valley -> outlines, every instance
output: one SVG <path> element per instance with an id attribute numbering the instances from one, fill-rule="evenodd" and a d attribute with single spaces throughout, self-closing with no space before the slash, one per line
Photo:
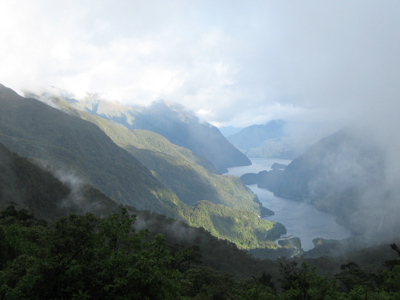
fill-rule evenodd
<path id="1" fill-rule="evenodd" d="M 263 210 L 255 195 L 237 177 L 221 175 L 211 162 L 186 148 L 174 144 L 158 134 L 147 130 L 126 128 L 101 117 L 72 107 L 63 98 L 46 95 L 47 104 L 51 100 L 53 108 L 33 98 L 24 98 L 4 86 L 0 90 L 1 111 L 0 128 L 0 140 L 6 147 L 22 156 L 27 157 L 44 168 L 52 172 L 62 180 L 70 178 L 94 187 L 119 204 L 131 206 L 140 210 L 147 210 L 188 222 L 191 226 L 204 228 L 215 236 L 235 243 L 239 248 L 246 249 L 262 247 L 277 249 L 276 245 L 271 241 L 286 230 L 281 226 L 275 226 L 273 222 L 257 218 Z M 174 118 L 176 111 L 172 110 L 169 119 L 174 128 L 187 128 L 187 123 L 181 121 L 184 110 Z M 221 151 L 228 146 L 235 153 L 240 153 L 220 135 L 214 137 L 221 140 Z M 193 126 L 213 132 L 217 130 L 193 120 Z M 216 141 L 211 148 L 211 154 L 219 145 Z M 199 145 L 204 144 L 204 139 L 197 139 Z M 190 112 L 185 118 L 194 119 Z M 224 167 L 230 166 L 234 160 L 229 163 Z M 162 109 L 169 109 L 164 104 Z M 228 156 L 223 156 L 225 161 Z"/>
<path id="2" fill-rule="evenodd" d="M 314 206 L 303 202 L 277 197 L 271 192 L 264 188 L 260 188 L 255 185 L 248 185 L 249 188 L 256 194 L 263 205 L 273 211 L 275 214 L 264 219 L 275 221 L 284 225 L 288 232 L 281 238 L 290 237 L 300 237 L 302 249 L 305 251 L 311 250 L 314 246 L 313 240 L 318 238 L 340 240 L 348 238 L 352 236 L 350 231 L 343 226 L 336 223 L 336 216 L 319 210 Z M 270 171 L 271 167 L 274 163 L 289 164 L 291 160 L 277 159 L 270 159 L 256 158 L 252 159 L 252 165 L 248 167 L 237 167 L 229 169 L 229 174 L 234 174 L 239 177 L 246 173 L 257 173 L 265 170 Z"/>
<path id="3" fill-rule="evenodd" d="M 56 1 L 2 0 L 0 8 L 0 300 L 77 299 L 204 300 L 400 300 L 400 39 L 400 1 L 184 1 L 80 0 Z"/>
<path id="4" fill-rule="evenodd" d="M 299 261 L 317 267 L 321 275 L 305 270 L 299 271 L 326 279 L 341 272 L 339 266 L 351 258 L 374 272 L 382 272 L 375 259 L 379 257 L 380 264 L 393 258 L 382 245 L 370 248 L 380 240 L 366 241 L 367 235 L 352 237 L 352 233 L 335 220 L 346 221 L 340 210 L 329 210 L 335 208 L 336 203 L 317 198 L 304 198 L 308 186 L 306 180 L 315 176 L 312 172 L 324 170 L 318 163 L 318 153 L 330 153 L 324 147 L 348 142 L 341 139 L 341 133 L 327 138 L 294 160 L 253 158 L 252 164 L 242 163 L 235 167 L 225 166 L 229 173 L 221 175 L 219 170 L 207 159 L 186 148 L 172 143 L 168 138 L 144 129 L 130 129 L 100 116 L 72 106 L 62 98 L 47 95 L 46 100 L 52 107 L 33 98 L 24 98 L 3 86 L 0 90 L 0 126 L 1 156 L 0 207 L 3 211 L 0 218 L 0 228 L 10 240 L 9 218 L 21 218 L 21 226 L 31 226 L 49 237 L 66 219 L 70 226 L 81 226 L 79 222 L 114 222 L 119 210 L 134 217 L 133 229 L 150 235 L 143 244 L 165 240 L 163 256 L 173 255 L 175 261 L 179 261 L 183 252 L 190 257 L 187 269 L 166 265 L 167 270 L 192 281 L 191 272 L 204 272 L 210 268 L 210 273 L 201 275 L 200 279 L 219 275 L 220 271 L 232 273 L 231 283 L 238 282 L 243 285 L 238 294 L 253 286 L 245 279 L 255 275 L 265 279 L 267 269 L 270 276 L 266 284 L 271 287 L 280 286 L 281 292 L 286 290 L 284 285 L 278 285 L 285 268 L 292 268 Z M 367 167 L 375 166 L 375 176 L 383 165 L 369 160 Z M 21 228 L 20 241 L 30 237 L 24 235 L 25 229 Z M 388 225 L 382 217 L 378 230 Z M 13 264 L 6 263 L 6 272 L 10 272 Z M 51 229 L 39 229 L 48 223 Z M 277 295 L 274 291 L 266 289 L 270 295 Z M 246 186 L 242 181 L 255 181 Z M 34 215 L 44 219 L 36 222 Z M 6 260 L 14 261 L 11 253 Z M 23 209 L 16 212 L 14 205 Z M 97 249 L 108 249 L 99 244 Z M 22 256 L 29 252 L 21 249 Z M 372 261 L 367 257 L 374 252 Z M 238 177 L 251 173 L 251 177 Z M 173 118 L 176 127 L 180 122 Z M 293 200 L 279 197 L 286 195 Z"/>

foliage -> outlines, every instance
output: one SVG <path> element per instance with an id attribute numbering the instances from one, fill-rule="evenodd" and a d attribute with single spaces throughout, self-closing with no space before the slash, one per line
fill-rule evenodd
<path id="1" fill-rule="evenodd" d="M 75 108 L 88 112 L 93 115 L 99 116 L 109 121 L 123 126 L 129 129 L 140 129 L 154 132 L 162 136 L 167 139 L 172 143 L 188 149 L 209 161 L 205 164 L 200 164 L 205 167 L 210 162 L 216 167 L 211 167 L 213 169 L 217 168 L 221 172 L 226 172 L 226 168 L 241 165 L 246 165 L 250 164 L 249 159 L 225 139 L 218 129 L 211 125 L 200 122 L 194 114 L 178 104 L 168 103 L 162 101 L 158 101 L 147 107 L 134 106 L 127 106 L 98 99 L 89 96 L 79 101 L 66 98 L 63 98 Z M 49 95 L 44 95 L 44 98 L 49 98 Z"/>
<path id="2" fill-rule="evenodd" d="M 180 289 L 180 272 L 171 268 L 173 259 L 161 235 L 148 240 L 146 232 L 135 232 L 132 227 L 135 217 L 128 214 L 126 210 L 122 210 L 120 214 L 115 214 L 105 219 L 100 219 L 91 214 L 80 216 L 72 214 L 59 220 L 49 228 L 38 225 L 27 227 L 18 223 L 1 225 L 2 241 L 2 252 L 8 258 L 3 262 L 0 274 L 0 294 L 2 299 L 79 299 L 124 299 L 128 298 L 141 299 L 176 299 Z"/>
<path id="3" fill-rule="evenodd" d="M 21 97 L 11 90 L 0 85 L 0 140 L 6 147 L 22 156 L 31 158 L 50 169 L 59 173 L 61 177 L 65 178 L 72 175 L 78 176 L 80 180 L 100 190 L 109 197 L 122 204 L 128 204 L 141 209 L 147 209 L 177 217 L 182 204 L 174 193 L 168 189 L 153 176 L 150 171 L 125 150 L 119 147 L 96 125 L 51 107 L 37 100 Z"/>
<path id="4" fill-rule="evenodd" d="M 18 205 L 25 208 L 22 210 L 28 214 L 33 214 L 37 217 L 51 222 L 56 220 L 60 217 L 72 212 L 79 213 L 90 211 L 100 216 L 105 216 L 111 213 L 116 213 L 119 209 L 118 205 L 99 191 L 85 184 L 75 184 L 75 186 L 62 182 L 49 172 L 35 164 L 32 160 L 24 158 L 8 150 L 4 145 L 0 144 L 0 209 L 5 209 L 11 202 L 13 206 L 6 208 L 15 210 L 14 206 Z"/>
<path id="5" fill-rule="evenodd" d="M 286 233 L 286 229 L 273 222 L 261 219 L 256 215 L 248 211 L 242 210 L 234 210 L 224 206 L 211 203 L 207 201 L 199 201 L 188 213 L 187 218 L 189 225 L 196 227 L 203 227 L 212 234 L 217 237 L 228 240 L 234 243 L 241 249 L 248 249 L 260 247 L 264 247 L 276 249 L 277 247 L 273 241 L 282 234 Z"/>
<path id="6" fill-rule="evenodd" d="M 222 204 L 231 208 L 244 209 L 251 211 L 255 213 L 260 213 L 260 205 L 254 201 L 256 196 L 247 188 L 243 184 L 240 180 L 233 176 L 221 175 L 216 175 L 217 171 L 210 162 L 200 156 L 189 150 L 171 143 L 167 139 L 156 133 L 151 131 L 138 129 L 130 130 L 126 128 L 112 123 L 98 116 L 92 115 L 84 111 L 79 111 L 58 98 L 56 103 L 69 112 L 96 125 L 101 129 L 118 145 L 129 152 L 148 168 L 164 184 L 169 188 L 185 203 L 191 205 L 202 200 L 207 200 L 216 204 Z"/>
<path id="7" fill-rule="evenodd" d="M 225 218 L 211 219 L 211 215 L 216 216 L 220 214 L 221 207 L 217 205 L 208 206 L 206 214 L 202 213 L 201 217 L 191 217 L 195 208 L 176 204 L 181 210 L 177 213 L 190 224 L 196 227 L 203 227 L 217 237 L 229 240 L 237 244 L 240 248 L 262 247 L 277 248 L 274 243 L 265 241 L 265 235 L 269 230 L 269 241 L 284 231 L 281 225 L 271 231 L 270 228 L 261 228 L 262 220 L 258 220 L 256 216 L 242 210 L 246 210 L 259 215 L 266 212 L 272 213 L 261 206 L 255 195 L 235 176 L 219 175 L 213 173 L 207 161 L 187 149 L 174 145 L 158 134 L 145 130 L 130 130 L 107 121 L 97 116 L 75 109 L 60 99 L 55 102 L 69 112 L 97 125 L 117 144 L 139 159 L 145 166 L 149 168 L 158 179 L 169 188 L 185 203 L 191 206 L 197 206 L 197 202 L 204 200 L 239 210 L 224 209 Z M 236 226 L 230 227 L 232 219 L 241 220 Z M 253 221 L 243 224 L 245 218 Z M 214 213 L 209 211 L 215 209 Z M 264 220 L 264 224 L 269 223 Z"/>
<path id="8" fill-rule="evenodd" d="M 49 226 L 25 210 L 17 210 L 14 206 L 10 206 L 0 214 L 0 299 L 235 299 L 240 300 L 267 299 L 397 299 L 400 295 L 400 264 L 397 258 L 385 265 L 389 266 L 378 272 L 369 273 L 360 269 L 356 263 L 352 262 L 342 265 L 341 272 L 332 277 L 321 275 L 316 268 L 294 260 L 280 262 L 280 274 L 273 271 L 279 262 L 269 266 L 262 261 L 258 262 L 259 267 L 265 268 L 263 272 L 243 280 L 236 279 L 233 275 L 202 266 L 198 255 L 206 254 L 204 249 L 194 247 L 190 249 L 178 245 L 172 248 L 167 245 L 162 235 L 154 235 L 146 230 L 134 230 L 133 226 L 137 221 L 137 217 L 123 210 L 106 218 L 99 218 L 91 214 L 79 215 L 73 214 L 61 218 Z M 231 253 L 226 249 L 225 256 Z"/>

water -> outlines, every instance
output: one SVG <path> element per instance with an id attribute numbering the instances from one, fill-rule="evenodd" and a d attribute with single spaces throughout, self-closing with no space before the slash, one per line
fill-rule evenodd
<path id="1" fill-rule="evenodd" d="M 278 163 L 286 165 L 290 163 L 291 161 L 292 160 L 282 159 L 277 159 L 255 158 L 251 158 L 252 165 L 239 167 L 229 168 L 227 174 L 232 175 L 238 176 L 239 177 L 244 174 L 247 173 L 257 173 L 264 170 L 270 171 L 273 163 Z"/>
<path id="2" fill-rule="evenodd" d="M 258 188 L 256 184 L 247 186 L 258 196 L 263 205 L 276 213 L 272 216 L 264 218 L 265 219 L 282 223 L 286 227 L 288 236 L 300 237 L 303 250 L 311 250 L 314 246 L 312 240 L 316 238 L 333 239 L 344 239 L 351 236 L 350 231 L 344 227 L 336 223 L 334 215 L 324 212 L 318 211 L 314 206 L 301 202 L 274 196 L 273 193 L 265 189 Z M 273 163 L 289 164 L 290 160 L 277 159 L 251 158 L 252 166 L 230 168 L 227 174 L 238 176 L 248 173 L 258 173 L 259 171 L 266 170 L 268 171 Z"/>

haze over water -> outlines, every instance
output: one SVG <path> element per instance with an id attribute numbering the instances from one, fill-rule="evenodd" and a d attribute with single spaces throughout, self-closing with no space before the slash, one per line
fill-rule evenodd
<path id="1" fill-rule="evenodd" d="M 281 223 L 286 227 L 288 236 L 300 237 L 303 250 L 311 250 L 314 246 L 312 241 L 316 238 L 333 239 L 344 239 L 351 236 L 350 231 L 344 227 L 336 223 L 334 214 L 318 211 L 314 206 L 301 202 L 274 196 L 273 193 L 265 189 L 258 188 L 256 184 L 247 186 L 258 196 L 263 206 L 274 211 L 274 215 L 264 219 Z M 252 166 L 230 168 L 227 174 L 240 176 L 246 173 L 257 173 L 263 170 L 269 171 L 272 164 L 275 163 L 289 164 L 291 160 L 277 159 L 251 158 Z"/>

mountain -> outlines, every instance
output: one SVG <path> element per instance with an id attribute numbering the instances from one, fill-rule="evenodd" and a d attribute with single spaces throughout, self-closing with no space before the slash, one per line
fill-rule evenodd
<path id="1" fill-rule="evenodd" d="M 160 134 L 172 143 L 188 149 L 210 161 L 216 167 L 220 173 L 225 173 L 229 167 L 248 165 L 251 164 L 250 160 L 227 140 L 220 132 L 217 128 L 207 123 L 202 122 L 192 113 L 179 104 L 169 103 L 162 101 L 158 101 L 147 107 L 136 106 L 132 107 L 97 99 L 96 97 L 86 99 L 79 101 L 66 97 L 64 97 L 71 105 L 95 115 L 97 115 L 116 123 L 123 125 L 130 129 L 142 129 L 151 131 Z"/>
<path id="2" fill-rule="evenodd" d="M 327 136 L 338 129 L 337 125 L 328 123 L 324 124 L 309 122 L 274 120 L 262 125 L 254 125 L 247 127 L 236 133 L 227 137 L 227 139 L 249 157 L 276 158 L 289 159 L 293 159 L 299 156 L 312 145 L 322 138 Z"/>
<path id="3" fill-rule="evenodd" d="M 278 249 L 278 247 L 273 241 L 279 238 L 281 234 L 286 234 L 286 230 L 284 226 L 278 223 L 266 222 L 257 216 L 246 210 L 234 210 L 222 205 L 218 205 L 205 201 L 199 201 L 191 208 L 190 216 L 188 220 L 189 224 L 208 224 L 205 226 L 215 236 L 219 236 L 234 242 L 240 248 L 249 249 L 260 248 Z"/>
<path id="4" fill-rule="evenodd" d="M 6 210 L 10 216 L 17 213 L 26 226 L 30 226 L 30 222 L 39 219 L 51 224 L 71 213 L 82 215 L 89 212 L 101 217 L 105 217 L 120 212 L 122 207 L 99 191 L 90 186 L 66 180 L 63 182 L 48 171 L 37 165 L 31 159 L 23 158 L 0 143 L 0 220 Z M 194 228 L 184 222 L 152 212 L 136 210 L 129 206 L 124 206 L 129 212 L 136 215 L 134 226 L 137 231 L 147 229 L 152 236 L 162 234 L 170 248 L 176 252 L 184 248 L 191 249 L 193 257 L 197 257 L 197 261 L 205 267 L 209 267 L 234 274 L 237 278 L 249 277 L 265 268 L 273 268 L 277 271 L 276 265 L 271 261 L 261 262 L 251 257 L 244 251 L 239 249 L 233 244 L 225 240 L 218 239 L 202 228 Z M 279 251 L 275 251 L 274 255 L 279 255 Z M 0 231 L 4 235 L 3 226 Z M 31 237 L 37 237 L 36 233 Z M 286 255 L 285 251 L 280 255 Z"/>
<path id="5" fill-rule="evenodd" d="M 222 127 L 218 127 L 219 131 L 226 137 L 230 136 L 237 133 L 243 129 L 244 128 L 232 126 L 224 126 Z"/>
<path id="6" fill-rule="evenodd" d="M 399 224 L 399 198 L 396 184 L 390 185 L 390 181 L 397 182 L 396 172 L 392 166 L 395 162 L 386 160 L 383 148 L 372 139 L 369 132 L 361 131 L 354 126 L 349 126 L 332 135 L 319 141 L 311 147 L 302 155 L 295 159 L 283 170 L 275 170 L 261 174 L 259 186 L 273 191 L 275 195 L 300 201 L 305 201 L 315 205 L 319 209 L 333 213 L 338 217 L 338 221 L 351 229 L 354 233 L 367 235 L 374 239 L 394 236 Z"/>
<path id="7" fill-rule="evenodd" d="M 115 143 L 129 152 L 148 168 L 156 178 L 169 188 L 186 204 L 192 205 L 201 200 L 207 200 L 216 204 L 222 204 L 228 207 L 247 210 L 259 215 L 261 214 L 258 202 L 254 201 L 256 196 L 247 188 L 243 184 L 237 177 L 225 175 L 219 175 L 209 170 L 214 170 L 212 164 L 208 161 L 185 148 L 173 144 L 159 134 L 146 130 L 135 129 L 130 130 L 125 127 L 112 123 L 105 119 L 74 108 L 60 98 L 54 97 L 51 98 L 52 104 L 69 113 L 79 117 L 95 124 L 107 134 Z M 49 95 L 46 99 L 50 100 Z"/>
<path id="8" fill-rule="evenodd" d="M 248 151 L 252 148 L 255 148 L 259 146 L 266 140 L 275 138 L 279 138 L 284 136 L 284 128 L 285 122 L 282 120 L 274 120 L 262 125 L 254 125 L 247 127 L 236 133 L 227 137 L 230 142 L 244 152 Z"/>
<path id="9" fill-rule="evenodd" d="M 247 210 L 255 220 L 261 213 L 261 207 L 254 194 L 235 177 L 217 175 L 208 171 L 193 161 L 197 161 L 207 164 L 208 162 L 190 152 L 175 145 L 169 148 L 172 144 L 157 134 L 140 131 L 136 134 L 119 125 L 114 125 L 104 119 L 82 112 L 92 123 L 76 116 L 72 109 L 67 113 L 49 106 L 35 99 L 21 97 L 8 88 L 0 87 L 0 141 L 8 147 L 22 156 L 27 157 L 51 171 L 59 177 L 93 186 L 120 204 L 127 204 L 136 208 L 156 212 L 187 221 L 191 225 L 211 231 L 211 223 L 215 229 L 225 225 L 221 222 L 206 222 L 200 218 L 189 222 L 192 212 L 189 206 L 201 200 L 213 201 L 217 204 L 223 204 L 232 208 Z M 186 203 L 182 202 L 173 192 L 156 178 L 159 178 L 179 192 Z M 141 153 L 141 157 L 148 165 L 153 164 L 152 172 L 131 154 Z M 131 143 L 140 140 L 137 147 L 148 147 L 153 149 L 138 149 Z M 263 226 L 271 226 L 272 222 L 262 219 Z M 224 236 L 231 241 L 236 229 L 232 228 L 232 236 Z M 168 148 L 167 154 L 154 150 Z M 266 240 L 265 234 L 260 241 L 260 246 Z M 128 151 L 118 146 L 116 142 L 125 146 Z M 195 180 L 194 173 L 198 171 L 199 179 Z M 179 177 L 175 178 L 178 173 L 184 180 L 180 182 Z M 235 214 L 235 210 L 226 210 L 230 214 Z M 261 236 L 255 236 L 256 241 Z M 114 137 L 115 143 L 109 136 Z"/>
<path id="10" fill-rule="evenodd" d="M 63 182 L 52 174 L 35 164 L 30 160 L 22 157 L 11 151 L 2 144 L 0 144 L 0 210 L 3 210 L 11 204 L 21 209 L 25 209 L 39 218 L 51 222 L 70 213 L 82 213 L 91 212 L 101 217 L 118 212 L 120 208 L 117 203 L 111 200 L 99 191 L 88 185 L 67 180 Z"/>
<path id="11" fill-rule="evenodd" d="M 159 182 L 146 167 L 125 150 L 119 147 L 99 128 L 93 124 L 55 109 L 35 99 L 21 97 L 13 91 L 1 85 L 0 90 L 0 142 L 21 156 L 30 158 L 65 176 L 75 176 L 80 180 L 100 190 L 108 196 L 120 203 L 132 205 L 140 209 L 146 209 L 172 216 L 179 216 L 182 204 L 176 195 Z"/>
<path id="12" fill-rule="evenodd" d="M 191 225 L 195 227 L 203 227 L 216 236 L 233 242 L 241 248 L 257 247 L 267 247 L 277 250 L 276 245 L 271 241 L 286 231 L 282 225 L 262 220 L 258 216 L 268 211 L 261 206 L 255 195 L 235 176 L 215 174 L 195 163 L 199 158 L 188 150 L 173 144 L 158 134 L 145 130 L 129 130 L 125 127 L 111 123 L 104 119 L 74 108 L 67 104 L 63 99 L 55 97 L 51 99 L 53 104 L 69 113 L 80 117 L 97 125 L 116 143 L 125 149 L 151 170 L 153 175 L 178 195 L 179 199 L 191 206 L 183 211 L 183 218 Z M 269 238 L 265 238 L 267 232 Z"/>
<path id="13" fill-rule="evenodd" d="M 275 158 L 288 159 L 292 159 L 296 158 L 306 151 L 309 147 L 318 141 L 318 140 L 325 135 L 320 135 L 316 134 L 311 136 L 305 135 L 295 135 L 276 138 L 268 139 L 264 141 L 258 146 L 254 148 L 249 149 L 245 154 L 249 157 Z"/>

